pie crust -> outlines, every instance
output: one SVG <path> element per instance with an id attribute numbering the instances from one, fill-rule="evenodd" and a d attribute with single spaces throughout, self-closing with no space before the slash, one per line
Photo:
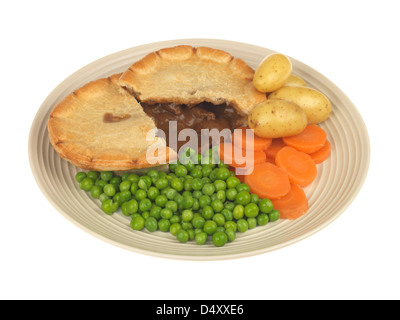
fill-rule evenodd
<path id="1" fill-rule="evenodd" d="M 209 102 L 215 105 L 226 104 L 232 106 L 242 115 L 247 115 L 254 106 L 266 99 L 266 95 L 256 90 L 253 83 L 254 70 L 239 58 L 235 58 L 225 51 L 204 47 L 180 46 L 165 48 L 149 54 L 129 67 L 122 75 L 119 83 L 130 92 L 140 101 L 148 104 L 163 103 L 170 103 L 183 104 L 191 106 L 204 102 Z"/>
<path id="2" fill-rule="evenodd" d="M 151 167 L 166 163 L 177 158 L 176 152 L 166 146 L 166 142 L 161 138 L 154 136 L 156 127 L 153 121 L 144 111 L 135 98 L 120 87 L 118 80 L 122 74 L 117 74 L 110 77 L 97 80 L 87 84 L 70 94 L 54 107 L 48 119 L 48 129 L 50 142 L 56 151 L 62 158 L 83 169 L 102 171 L 121 171 Z M 151 156 L 147 156 L 147 151 L 150 146 L 158 146 L 158 150 Z"/>

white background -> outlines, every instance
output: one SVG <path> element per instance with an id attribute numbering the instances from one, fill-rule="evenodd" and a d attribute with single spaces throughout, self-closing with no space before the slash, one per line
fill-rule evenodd
<path id="1" fill-rule="evenodd" d="M 99 1 L 70 1 L 3 1 L 0 5 L 1 126 L 0 239 L 0 298 L 5 299 L 398 299 L 400 282 L 399 233 L 400 228 L 399 119 L 399 25 L 397 1 L 233 1 Z M 95 60 L 118 51 L 146 43 L 183 38 L 216 38 L 250 43 L 284 53 L 310 66 L 326 76 L 347 94 L 359 110 L 369 131 L 371 146 L 371 158 L 369 174 L 361 191 L 345 213 L 327 227 L 311 237 L 285 248 L 269 253 L 244 259 L 210 262 L 177 261 L 146 256 L 113 246 L 88 234 L 65 219 L 47 200 L 38 188 L 31 172 L 28 157 L 28 135 L 34 116 L 47 95 L 63 80 L 77 70 Z"/>

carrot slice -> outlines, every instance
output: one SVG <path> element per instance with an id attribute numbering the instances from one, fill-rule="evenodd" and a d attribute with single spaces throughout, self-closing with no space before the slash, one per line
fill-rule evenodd
<path id="1" fill-rule="evenodd" d="M 253 132 L 255 131 L 247 127 L 241 127 L 234 130 L 232 136 L 232 141 L 234 145 L 240 148 L 249 150 L 260 151 L 264 151 L 271 145 L 272 139 L 268 138 L 262 138 L 255 135 L 256 134 L 252 135 L 248 134 L 247 130 L 252 130 Z M 241 137 L 241 139 L 237 138 Z"/>
<path id="2" fill-rule="evenodd" d="M 317 168 L 315 163 L 309 155 L 305 153 L 288 146 L 286 146 L 280 150 L 277 154 L 275 159 L 276 165 L 285 171 L 288 175 L 289 179 L 292 184 L 297 184 L 301 186 L 307 186 L 316 178 L 317 174 Z"/>
<path id="3" fill-rule="evenodd" d="M 326 141 L 327 135 L 325 131 L 317 125 L 308 125 L 300 134 L 293 136 L 281 138 L 285 144 L 305 153 L 312 153 L 317 151 L 323 147 Z"/>
<path id="4" fill-rule="evenodd" d="M 288 193 L 283 197 L 279 199 L 273 199 L 271 200 L 275 209 L 280 211 L 280 217 L 283 219 L 294 220 L 304 215 L 308 210 L 308 200 L 303 189 L 299 185 L 292 184 Z"/>
<path id="5" fill-rule="evenodd" d="M 324 146 L 316 152 L 309 154 L 310 156 L 314 161 L 317 164 L 324 162 L 330 155 L 331 151 L 331 145 L 329 141 L 327 139 L 326 142 Z"/>
<path id="6" fill-rule="evenodd" d="M 275 159 L 276 155 L 280 149 L 286 146 L 286 145 L 281 138 L 274 138 L 276 139 L 272 139 L 271 145 L 269 146 L 265 152 L 266 153 L 267 161 L 273 163 L 275 163 Z"/>
<path id="7" fill-rule="evenodd" d="M 220 143 L 218 150 L 220 159 L 226 164 L 233 167 L 237 168 L 248 167 L 252 167 L 257 164 L 264 163 L 266 160 L 266 156 L 265 152 L 261 151 L 244 150 L 235 146 L 231 143 Z"/>
<path id="8" fill-rule="evenodd" d="M 251 192 L 256 194 L 262 198 L 276 199 L 282 197 L 288 193 L 290 189 L 290 182 L 287 174 L 284 170 L 268 162 L 266 162 L 255 166 L 252 173 L 245 176 L 245 181 L 249 186 Z"/>

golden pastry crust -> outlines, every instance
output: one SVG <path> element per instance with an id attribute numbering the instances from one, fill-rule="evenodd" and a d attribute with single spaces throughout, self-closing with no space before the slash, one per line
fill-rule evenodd
<path id="1" fill-rule="evenodd" d="M 48 119 L 48 129 L 50 142 L 59 155 L 82 169 L 102 171 L 120 171 L 151 167 L 176 159 L 176 152 L 167 147 L 164 140 L 155 136 L 156 127 L 153 121 L 144 111 L 136 99 L 120 87 L 118 83 L 121 73 L 110 77 L 97 80 L 89 83 L 70 94 L 54 107 Z M 153 157 L 147 157 L 147 149 L 152 146 L 159 146 L 159 155 L 157 151 Z M 165 158 L 162 156 L 165 151 Z"/>
<path id="2" fill-rule="evenodd" d="M 204 47 L 196 47 L 183 45 L 169 48 L 165 48 L 149 54 L 129 67 L 122 75 L 120 79 L 120 84 L 134 95 L 138 100 L 149 104 L 160 103 L 172 103 L 191 105 L 207 102 L 217 105 L 225 103 L 232 106 L 242 115 L 247 115 L 254 106 L 266 99 L 266 95 L 256 90 L 253 83 L 254 70 L 242 60 L 234 57 L 225 51 Z"/>

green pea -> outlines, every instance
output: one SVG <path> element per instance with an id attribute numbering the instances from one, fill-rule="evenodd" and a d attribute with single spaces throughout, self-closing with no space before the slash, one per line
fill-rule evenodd
<path id="1" fill-rule="evenodd" d="M 154 205 L 153 205 L 150 211 L 150 216 L 156 218 L 154 219 L 159 220 L 161 217 L 160 213 L 162 209 L 161 207 Z"/>
<path id="2" fill-rule="evenodd" d="M 201 191 L 199 190 L 194 190 L 192 194 L 194 198 L 199 199 L 201 199 L 199 198 L 203 195 Z"/>
<path id="3" fill-rule="evenodd" d="M 93 180 L 94 181 L 96 181 L 99 177 L 99 173 L 96 171 L 89 171 L 87 174 L 87 178 L 89 178 Z"/>
<path id="4" fill-rule="evenodd" d="M 205 223 L 205 219 L 201 216 L 197 216 L 192 219 L 192 223 L 195 228 L 197 229 L 201 229 L 203 228 Z"/>
<path id="5" fill-rule="evenodd" d="M 213 234 L 216 231 L 217 227 L 217 223 L 215 221 L 211 220 L 207 220 L 204 225 L 203 230 L 209 235 Z"/>
<path id="6" fill-rule="evenodd" d="M 150 199 L 146 198 L 141 200 L 140 199 L 139 206 L 139 210 L 142 212 L 149 211 L 151 208 L 152 204 Z"/>
<path id="7" fill-rule="evenodd" d="M 236 230 L 235 230 L 231 228 L 227 229 L 226 228 L 225 232 L 227 236 L 228 241 L 231 242 L 235 240 L 236 238 Z"/>
<path id="8" fill-rule="evenodd" d="M 242 233 L 247 231 L 249 228 L 248 222 L 244 219 L 239 219 L 237 222 L 237 230 Z"/>
<path id="9" fill-rule="evenodd" d="M 224 208 L 229 210 L 232 211 L 233 211 L 233 210 L 235 207 L 235 203 L 230 201 L 226 201 L 224 204 Z"/>
<path id="10" fill-rule="evenodd" d="M 191 222 L 183 221 L 181 223 L 182 229 L 187 230 L 193 229 L 193 224 L 192 226 Z"/>
<path id="11" fill-rule="evenodd" d="M 188 196 L 192 196 L 192 192 L 186 190 L 181 194 L 183 197 Z"/>
<path id="12" fill-rule="evenodd" d="M 182 212 L 182 220 L 186 222 L 190 222 L 193 218 L 193 214 L 192 210 L 187 209 Z"/>
<path id="13" fill-rule="evenodd" d="M 257 216 L 257 224 L 261 226 L 263 226 L 267 224 L 268 224 L 269 220 L 269 218 L 268 214 L 264 213 L 262 213 Z"/>
<path id="14" fill-rule="evenodd" d="M 206 195 L 211 196 L 215 191 L 215 186 L 213 184 L 209 183 L 207 184 L 205 184 L 202 189 L 203 194 Z"/>
<path id="15" fill-rule="evenodd" d="M 213 208 L 214 212 L 221 212 L 224 208 L 224 207 L 223 203 L 219 200 L 213 200 L 211 203 L 211 207 Z"/>
<path id="16" fill-rule="evenodd" d="M 104 190 L 103 190 L 105 194 L 109 196 L 109 197 L 113 197 L 116 193 L 116 188 L 114 184 L 107 184 L 106 186 L 105 184 Z"/>
<path id="17" fill-rule="evenodd" d="M 108 183 L 107 181 L 101 179 L 97 179 L 95 183 L 96 186 L 99 186 L 103 189 L 105 185 L 109 184 Z"/>
<path id="18" fill-rule="evenodd" d="M 147 194 L 147 195 L 149 199 L 154 201 L 156 198 L 160 193 L 158 189 L 156 187 L 152 186 L 148 189 Z"/>
<path id="19" fill-rule="evenodd" d="M 224 217 L 226 221 L 229 221 L 233 220 L 233 212 L 230 210 L 225 208 L 225 209 L 222 210 L 221 213 Z"/>
<path id="20" fill-rule="evenodd" d="M 167 208 L 163 208 L 160 212 L 160 216 L 164 219 L 170 219 L 173 215 L 173 214 L 172 210 Z"/>
<path id="21" fill-rule="evenodd" d="M 201 180 L 203 184 L 203 186 L 206 184 L 212 183 L 212 181 L 207 177 L 203 177 Z"/>
<path id="22" fill-rule="evenodd" d="M 131 189 L 130 187 L 131 194 L 135 194 L 139 189 L 138 184 L 137 182 L 131 182 Z"/>
<path id="23" fill-rule="evenodd" d="M 267 199 L 264 199 L 260 200 L 258 204 L 259 208 L 262 213 L 270 213 L 273 209 L 273 205 L 271 200 L 266 198 Z"/>
<path id="24" fill-rule="evenodd" d="M 250 190 L 249 186 L 245 183 L 240 183 L 240 184 L 236 186 L 236 188 L 239 194 L 241 191 L 245 191 L 250 192 Z"/>
<path id="25" fill-rule="evenodd" d="M 200 208 L 199 201 L 198 199 L 193 197 L 193 201 L 192 210 L 196 211 Z"/>
<path id="26" fill-rule="evenodd" d="M 189 237 L 188 232 L 186 230 L 180 229 L 181 230 L 177 231 L 176 236 L 177 240 L 182 243 L 186 243 L 188 241 Z"/>
<path id="27" fill-rule="evenodd" d="M 212 219 L 213 215 L 214 215 L 214 211 L 212 207 L 207 205 L 207 206 L 204 207 L 202 211 L 202 217 L 207 220 Z"/>
<path id="28" fill-rule="evenodd" d="M 180 216 L 178 215 L 173 215 L 169 220 L 171 224 L 175 223 L 179 223 L 181 220 Z"/>
<path id="29" fill-rule="evenodd" d="M 260 200 L 257 194 L 252 194 L 254 193 L 250 194 L 251 198 L 251 203 L 253 203 L 258 204 Z"/>
<path id="30" fill-rule="evenodd" d="M 190 240 L 194 240 L 195 236 L 194 230 L 191 228 L 187 230 L 186 230 L 189 236 L 189 240 L 192 241 Z"/>
<path id="31" fill-rule="evenodd" d="M 215 221 L 216 222 L 218 226 L 224 226 L 225 222 L 225 216 L 220 213 L 216 213 L 213 217 L 213 221 Z"/>
<path id="32" fill-rule="evenodd" d="M 219 169 L 220 168 L 214 168 L 210 174 L 209 177 L 212 182 L 215 182 L 213 181 L 217 180 L 217 173 Z"/>
<path id="33" fill-rule="evenodd" d="M 118 176 L 115 176 L 110 179 L 112 180 L 109 180 L 109 183 L 112 184 L 117 185 L 119 186 L 122 181 L 122 178 Z"/>
<path id="34" fill-rule="evenodd" d="M 271 222 L 274 222 L 280 219 L 280 211 L 275 209 L 273 210 L 269 213 L 269 218 Z"/>
<path id="35" fill-rule="evenodd" d="M 159 172 L 155 169 L 152 169 L 148 170 L 146 174 L 151 178 L 158 178 L 159 176 Z"/>
<path id="36" fill-rule="evenodd" d="M 178 231 L 182 229 L 181 225 L 178 223 L 172 223 L 170 226 L 169 230 L 172 235 L 175 236 L 177 235 Z"/>
<path id="37" fill-rule="evenodd" d="M 130 191 L 126 190 L 128 191 L 121 191 L 120 194 L 120 201 L 121 203 L 131 200 L 132 196 Z"/>
<path id="38" fill-rule="evenodd" d="M 168 187 L 169 183 L 167 178 L 160 178 L 155 182 L 155 186 L 160 190 L 162 190 Z"/>
<path id="39" fill-rule="evenodd" d="M 156 205 L 162 208 L 164 208 L 167 202 L 168 202 L 168 198 L 164 195 L 160 195 L 156 197 L 155 202 Z"/>
<path id="40" fill-rule="evenodd" d="M 124 202 L 121 206 L 121 210 L 122 212 L 125 216 L 129 216 L 130 215 L 127 208 L 128 206 L 128 202 Z"/>
<path id="41" fill-rule="evenodd" d="M 147 192 L 145 190 L 139 189 L 138 189 L 135 194 L 134 196 L 137 201 L 140 201 L 146 198 L 147 196 Z"/>
<path id="42" fill-rule="evenodd" d="M 175 172 L 175 170 L 178 165 L 178 163 L 171 163 L 170 162 L 169 167 L 170 172 Z"/>
<path id="43" fill-rule="evenodd" d="M 202 176 L 204 177 L 208 177 L 212 171 L 214 169 L 209 165 L 203 165 L 202 168 Z"/>
<path id="44" fill-rule="evenodd" d="M 242 219 L 244 216 L 244 206 L 239 204 L 240 205 L 236 205 L 233 211 L 233 217 L 237 220 Z"/>
<path id="45" fill-rule="evenodd" d="M 99 186 L 94 185 L 90 190 L 91 194 L 91 195 L 93 198 L 98 199 L 103 192 L 103 189 Z"/>
<path id="46" fill-rule="evenodd" d="M 186 176 L 188 172 L 187 168 L 183 165 L 178 165 L 177 167 L 176 165 L 175 171 L 174 171 L 177 177 L 182 177 Z"/>
<path id="47" fill-rule="evenodd" d="M 138 211 L 139 207 L 138 202 L 134 199 L 131 200 L 127 202 L 126 203 L 126 207 L 127 211 L 130 215 L 136 213 Z"/>
<path id="48" fill-rule="evenodd" d="M 241 183 L 240 179 L 234 176 L 232 177 L 228 177 L 226 181 L 227 186 L 229 189 L 234 188 L 235 188 Z"/>
<path id="49" fill-rule="evenodd" d="M 199 179 L 203 177 L 202 170 L 202 169 L 196 167 L 196 168 L 193 169 L 190 173 L 191 176 L 196 179 Z"/>
<path id="50" fill-rule="evenodd" d="M 207 195 L 202 195 L 199 199 L 199 203 L 201 208 L 205 208 L 203 207 L 207 206 L 211 204 L 211 198 Z"/>
<path id="51" fill-rule="evenodd" d="M 154 217 L 150 217 L 145 220 L 145 227 L 148 231 L 152 232 L 156 231 L 158 227 L 158 223 L 156 219 Z"/>
<path id="52" fill-rule="evenodd" d="M 84 190 L 85 191 L 90 191 L 91 189 L 94 185 L 94 180 L 91 179 L 87 177 L 88 178 L 84 178 L 79 184 L 80 189 Z"/>
<path id="53" fill-rule="evenodd" d="M 110 171 L 102 171 L 104 172 L 100 172 L 100 178 L 105 181 L 110 181 L 112 178 L 113 177 L 113 173 Z"/>
<path id="54" fill-rule="evenodd" d="M 214 233 L 212 237 L 212 241 L 216 247 L 220 247 L 225 245 L 227 243 L 228 239 L 226 232 L 218 231 Z"/>
<path id="55" fill-rule="evenodd" d="M 103 192 L 99 197 L 99 199 L 101 202 L 102 203 L 106 200 L 110 199 L 110 197 Z"/>
<path id="56" fill-rule="evenodd" d="M 79 182 L 80 182 L 87 177 L 87 174 L 84 172 L 78 172 L 75 176 L 76 181 Z"/>
<path id="57" fill-rule="evenodd" d="M 130 225 L 132 229 L 137 230 L 142 230 L 144 228 L 145 224 L 145 220 L 142 216 L 138 215 L 139 216 L 135 216 L 131 221 Z"/>
<path id="58" fill-rule="evenodd" d="M 174 199 L 172 200 L 176 202 L 178 206 L 178 210 L 182 210 L 184 209 L 183 204 L 183 196 L 181 194 L 177 194 L 174 198 Z"/>
<path id="59" fill-rule="evenodd" d="M 259 213 L 259 207 L 254 203 L 250 203 L 245 206 L 244 211 L 245 216 L 249 218 L 255 218 Z"/>
<path id="60" fill-rule="evenodd" d="M 178 211 L 178 206 L 177 202 L 173 201 L 174 200 L 170 200 L 166 202 L 165 207 L 165 208 L 169 209 L 174 213 Z"/>
<path id="61" fill-rule="evenodd" d="M 224 190 L 219 190 L 216 194 L 216 199 L 217 199 L 224 203 L 226 200 L 226 194 Z"/>
<path id="62" fill-rule="evenodd" d="M 126 177 L 126 181 L 130 181 L 133 185 L 133 183 L 138 183 L 139 179 L 140 179 L 139 175 L 135 174 L 129 174 L 127 178 Z"/>
<path id="63" fill-rule="evenodd" d="M 195 178 L 191 180 L 191 188 L 196 191 L 200 191 L 202 189 L 203 185 L 202 180 L 199 178 Z"/>
<path id="64" fill-rule="evenodd" d="M 199 245 L 204 245 L 206 243 L 208 235 L 206 234 L 208 233 L 203 232 L 199 232 L 195 234 L 195 242 Z"/>
<path id="65" fill-rule="evenodd" d="M 149 211 L 145 211 L 141 213 L 141 215 L 145 220 L 146 221 L 150 216 L 150 212 Z"/>
<path id="66" fill-rule="evenodd" d="M 164 232 L 168 232 L 171 224 L 169 220 L 165 219 L 160 219 L 158 222 L 158 227 L 160 231 Z"/>
<path id="67" fill-rule="evenodd" d="M 179 178 L 175 178 L 171 180 L 171 187 L 179 192 L 183 190 L 183 183 Z"/>
<path id="68" fill-rule="evenodd" d="M 183 189 L 186 191 L 190 191 L 194 190 L 192 188 L 192 182 L 193 178 L 187 178 L 189 179 L 185 179 L 183 183 Z"/>
<path id="69" fill-rule="evenodd" d="M 226 221 L 224 226 L 225 230 L 232 229 L 236 232 L 237 228 L 237 224 L 233 221 Z"/>
<path id="70" fill-rule="evenodd" d="M 122 176 L 122 181 L 124 181 L 128 178 L 129 174 L 130 173 L 124 173 Z"/>
<path id="71" fill-rule="evenodd" d="M 188 209 L 192 208 L 194 201 L 192 196 L 184 196 L 183 199 L 183 208 Z"/>
<path id="72" fill-rule="evenodd" d="M 234 201 L 236 198 L 237 193 L 238 193 L 236 189 L 234 188 L 228 188 L 230 189 L 226 190 L 226 198 L 231 201 Z"/>
<path id="73" fill-rule="evenodd" d="M 223 166 L 224 167 L 219 167 L 217 172 L 216 173 L 216 177 L 217 179 L 225 181 L 226 180 L 230 177 L 230 172 L 228 168 Z"/>
<path id="74" fill-rule="evenodd" d="M 121 197 L 121 193 L 119 192 L 117 192 L 112 198 L 113 201 L 115 202 L 122 203 Z"/>
<path id="75" fill-rule="evenodd" d="M 119 203 L 118 202 L 114 202 L 112 199 L 108 199 L 103 202 L 101 208 L 106 214 L 111 215 L 116 211 L 117 211 L 119 207 Z"/>
<path id="76" fill-rule="evenodd" d="M 163 190 L 167 190 L 165 192 L 166 197 L 170 200 L 173 200 L 177 194 L 178 193 L 175 189 L 171 188 L 167 188 Z"/>
<path id="77" fill-rule="evenodd" d="M 247 220 L 249 229 L 252 229 L 256 227 L 257 225 L 257 219 L 253 217 L 252 218 L 248 218 Z"/>
<path id="78" fill-rule="evenodd" d="M 151 178 L 147 176 L 141 176 L 138 182 L 138 187 L 143 190 L 145 190 L 147 191 L 149 187 L 150 187 L 152 182 L 151 183 Z"/>
<path id="79" fill-rule="evenodd" d="M 248 191 L 240 191 L 236 196 L 235 200 L 238 204 L 245 205 L 249 204 L 251 200 L 251 197 Z"/>
<path id="80" fill-rule="evenodd" d="M 124 180 L 126 181 L 122 181 L 119 187 L 119 190 L 122 191 L 130 191 L 131 187 L 131 183 L 132 184 L 130 181 Z"/>

